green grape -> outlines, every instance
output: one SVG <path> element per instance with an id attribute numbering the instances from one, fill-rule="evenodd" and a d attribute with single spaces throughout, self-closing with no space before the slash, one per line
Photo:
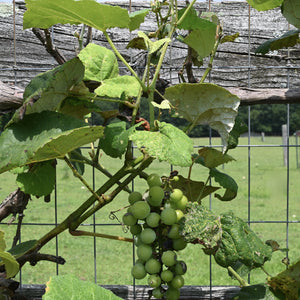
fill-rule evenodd
<path id="1" fill-rule="evenodd" d="M 173 242 L 173 249 L 177 251 L 182 250 L 185 248 L 186 248 L 187 244 L 187 243 L 182 237 L 178 239 L 174 239 Z"/>
<path id="2" fill-rule="evenodd" d="M 159 207 L 161 204 L 164 197 L 164 190 L 159 186 L 151 186 L 149 190 L 149 198 L 147 199 L 150 205 L 155 207 Z"/>
<path id="3" fill-rule="evenodd" d="M 187 267 L 184 261 L 178 261 L 175 266 L 175 271 L 176 275 L 184 275 L 186 273 L 187 269 Z"/>
<path id="4" fill-rule="evenodd" d="M 150 208 L 149 204 L 145 201 L 137 201 L 139 202 L 135 202 L 132 206 L 132 212 L 133 216 L 137 218 L 138 219 L 144 219 L 148 216 L 150 212 Z"/>
<path id="5" fill-rule="evenodd" d="M 152 294 L 152 296 L 158 299 L 161 299 L 163 297 L 162 288 L 160 287 L 156 287 L 158 288 L 153 289 Z"/>
<path id="6" fill-rule="evenodd" d="M 132 235 L 139 235 L 137 234 L 141 233 L 142 229 L 142 226 L 138 224 L 135 224 L 130 226 L 130 231 Z"/>
<path id="7" fill-rule="evenodd" d="M 131 205 L 138 201 L 141 201 L 142 199 L 142 194 L 140 192 L 134 191 L 130 193 L 128 197 L 128 200 Z"/>
<path id="8" fill-rule="evenodd" d="M 169 207 L 167 208 L 165 208 L 161 213 L 161 220 L 164 224 L 169 225 L 173 225 L 177 220 L 177 216 L 176 212 L 173 208 Z"/>
<path id="9" fill-rule="evenodd" d="M 171 286 L 176 289 L 180 289 L 184 284 L 184 280 L 183 276 L 179 275 L 177 275 L 172 279 L 171 284 Z"/>
<path id="10" fill-rule="evenodd" d="M 148 285 L 154 288 L 159 287 L 161 284 L 161 279 L 159 275 L 157 274 L 153 274 L 149 276 L 148 279 Z"/>
<path id="11" fill-rule="evenodd" d="M 151 258 L 153 250 L 152 247 L 146 244 L 140 244 L 137 248 L 137 255 L 138 257 L 141 261 L 145 262 Z"/>
<path id="12" fill-rule="evenodd" d="M 158 227 L 160 219 L 160 215 L 159 214 L 155 212 L 151 212 L 147 217 L 146 220 L 146 224 L 151 227 L 153 228 Z"/>
<path id="13" fill-rule="evenodd" d="M 131 213 L 127 213 L 123 215 L 122 220 L 125 225 L 130 226 L 135 225 L 137 221 L 137 218 Z"/>
<path id="14" fill-rule="evenodd" d="M 159 273 L 159 272 L 161 268 L 161 263 L 157 260 L 153 258 L 150 258 L 145 264 L 145 268 L 146 272 L 150 274 L 154 274 Z"/>
<path id="15" fill-rule="evenodd" d="M 150 244 L 155 241 L 156 237 L 156 233 L 153 229 L 149 228 L 144 229 L 141 233 L 140 236 L 140 237 L 143 243 L 148 244 Z"/>
<path id="16" fill-rule="evenodd" d="M 170 195 L 170 199 L 175 202 L 176 202 L 180 201 L 183 195 L 183 192 L 179 189 L 174 189 Z"/>
<path id="17" fill-rule="evenodd" d="M 166 294 L 164 294 L 167 300 L 175 300 L 179 299 L 180 295 L 180 293 L 179 289 L 173 288 L 174 287 L 169 287 L 167 291 L 164 293 Z"/>
<path id="18" fill-rule="evenodd" d="M 163 264 L 166 266 L 170 267 L 174 265 L 176 263 L 176 259 L 177 257 L 175 252 L 171 250 L 166 250 L 168 251 L 163 252 L 161 259 Z"/>
<path id="19" fill-rule="evenodd" d="M 176 201 L 176 205 L 177 209 L 184 210 L 186 208 L 188 201 L 187 197 L 184 195 L 183 196 L 177 203 Z"/>
<path id="20" fill-rule="evenodd" d="M 179 233 L 179 225 L 177 224 L 173 224 L 170 229 L 168 233 L 168 237 L 172 239 L 177 239 L 181 237 Z"/>
<path id="21" fill-rule="evenodd" d="M 145 268 L 143 264 L 138 262 L 139 263 L 137 263 L 132 267 L 131 272 L 132 276 L 137 279 L 141 279 L 145 277 L 146 276 L 146 272 Z"/>
<path id="22" fill-rule="evenodd" d="M 175 210 L 176 212 L 177 218 L 177 222 L 181 221 L 179 220 L 182 219 L 184 216 L 184 212 L 183 214 L 182 210 L 177 209 Z"/>
<path id="23" fill-rule="evenodd" d="M 170 282 L 172 280 L 174 276 L 172 271 L 168 270 L 165 270 L 161 272 L 161 279 L 165 282 Z"/>
<path id="24" fill-rule="evenodd" d="M 152 174 L 150 174 L 147 178 L 147 182 L 149 187 L 156 186 L 161 186 L 162 182 L 161 184 L 161 179 L 159 175 L 154 173 Z"/>

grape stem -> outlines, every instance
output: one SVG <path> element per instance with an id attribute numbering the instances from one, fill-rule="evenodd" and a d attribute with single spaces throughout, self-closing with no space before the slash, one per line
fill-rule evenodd
<path id="1" fill-rule="evenodd" d="M 236 272 L 233 268 L 229 266 L 228 268 L 227 266 L 228 271 L 238 280 L 241 286 L 249 286 L 249 284 Z"/>

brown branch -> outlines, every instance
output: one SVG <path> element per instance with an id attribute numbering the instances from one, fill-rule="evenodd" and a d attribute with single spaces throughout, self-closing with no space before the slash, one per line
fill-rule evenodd
<path id="1" fill-rule="evenodd" d="M 241 105 L 247 105 L 268 104 L 285 104 L 300 103 L 300 88 L 296 89 L 261 89 L 239 88 L 227 88 L 230 92 L 238 96 L 241 100 Z"/>
<path id="2" fill-rule="evenodd" d="M 41 29 L 37 28 L 32 28 L 32 31 L 40 41 L 43 45 L 48 53 L 61 65 L 65 63 L 67 61 L 66 60 L 62 53 L 53 45 L 52 40 L 51 34 L 49 30 L 48 29 L 44 29 L 44 36 L 42 33 Z"/>
<path id="3" fill-rule="evenodd" d="M 65 259 L 60 256 L 58 256 L 47 254 L 38 253 L 34 252 L 26 255 L 24 255 L 18 258 L 17 260 L 20 266 L 20 268 L 27 262 L 29 262 L 32 266 L 36 265 L 39 261 L 48 261 L 63 265 L 66 262 Z"/>
<path id="4" fill-rule="evenodd" d="M 8 196 L 4 200 L 0 205 L 0 221 L 1 221 L 10 215 L 16 216 L 18 214 L 23 214 L 23 212 L 26 208 L 27 205 L 30 198 L 30 195 L 23 193 L 19 188 L 13 192 Z"/>

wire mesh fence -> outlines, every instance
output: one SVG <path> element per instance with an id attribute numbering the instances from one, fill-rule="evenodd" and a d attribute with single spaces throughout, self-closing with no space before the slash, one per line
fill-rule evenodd
<path id="1" fill-rule="evenodd" d="M 274 260 L 286 258 L 296 260 L 299 243 L 300 222 L 299 191 L 299 131 L 290 132 L 290 104 L 286 104 L 282 125 L 286 125 L 286 138 L 269 136 L 251 131 L 253 118 L 251 105 L 246 108 L 248 117 L 248 133 L 240 139 L 239 147 L 231 153 L 238 160 L 232 166 L 226 165 L 222 167 L 237 180 L 239 187 L 238 197 L 230 203 L 219 203 L 211 198 L 207 200 L 206 205 L 217 213 L 230 209 L 246 221 L 264 239 L 277 239 L 282 247 L 291 250 L 284 253 L 277 253 Z M 40 263 L 32 270 L 30 266 L 25 266 L 20 274 L 21 284 L 45 283 L 52 274 L 76 273 L 80 278 L 92 280 L 99 284 L 125 284 L 134 286 L 139 283 L 130 278 L 130 267 L 135 259 L 134 247 L 130 244 L 88 237 L 67 237 L 66 233 L 49 243 L 45 250 L 56 255 L 65 257 L 67 261 L 66 266 L 49 267 L 49 263 Z M 262 64 L 259 59 L 253 55 L 253 42 L 258 43 L 256 34 L 259 27 L 253 19 L 254 12 L 245 1 L 234 3 L 234 15 L 240 21 L 231 23 L 245 30 L 234 50 L 220 47 L 217 60 L 209 76 L 209 81 L 225 86 L 266 87 L 299 87 L 299 71 L 300 67 L 297 63 L 297 52 L 285 51 L 281 54 L 273 53 L 267 64 Z M 63 167 L 59 165 L 55 190 L 51 197 L 50 203 L 45 203 L 40 199 L 34 199 L 30 205 L 23 223 L 22 239 L 32 236 L 37 237 L 62 221 L 68 211 L 80 204 L 80 199 L 89 193 L 83 187 L 73 190 L 74 177 Z M 212 289 L 216 285 L 235 285 L 236 283 L 227 278 L 227 274 L 216 265 L 211 257 L 200 258 L 201 250 L 190 245 L 182 256 L 191 256 L 193 261 L 188 262 L 189 273 L 186 284 L 208 286 Z M 2 74 L 1 80 L 23 85 L 37 74 L 50 68 L 49 61 L 46 67 L 35 66 L 33 58 L 25 64 L 22 63 L 24 52 L 19 58 L 18 43 L 18 31 L 15 26 L 19 21 L 14 15 L 11 25 L 13 36 L 13 50 L 8 61 L 0 67 Z M 118 213 L 111 214 L 118 207 L 109 207 L 90 218 L 82 227 L 94 232 L 109 232 L 125 234 L 118 220 Z M 162 71 L 162 76 L 168 80 L 171 85 L 179 82 L 178 72 L 180 71 L 179 57 L 182 46 L 174 42 L 170 49 L 166 66 Z M 195 138 L 195 151 L 202 146 L 210 146 L 221 147 L 219 139 L 210 134 L 207 138 Z M 97 175 L 94 169 L 86 170 L 89 180 L 94 188 L 103 181 L 103 177 Z M 215 9 L 222 13 L 219 3 L 210 1 L 198 1 L 201 8 L 206 10 Z M 174 167 L 161 163 L 156 163 L 151 169 L 167 175 Z M 54 43 L 62 47 L 57 34 L 62 28 L 57 26 L 52 30 Z M 13 185 L 9 182 L 8 186 L 0 185 L 2 199 L 8 194 Z M 130 52 L 130 60 L 142 69 L 144 65 L 140 64 L 135 52 Z M 147 3 L 133 5 L 129 2 L 124 1 L 124 5 L 130 9 L 136 9 L 142 6 L 147 7 Z M 12 237 L 15 228 L 13 222 L 5 232 Z M 143 191 L 144 186 L 134 182 L 131 188 Z M 116 164 L 113 160 L 105 157 L 113 172 Z M 203 73 L 204 67 L 193 70 L 198 77 Z M 235 51 L 240 51 L 242 59 L 234 60 Z M 126 195 L 121 194 L 120 199 L 121 207 L 125 202 Z M 16 5 L 24 5 L 19 1 L 14 1 L 13 9 L 16 14 Z M 286 28 L 275 28 L 279 31 L 288 29 L 289 25 L 285 24 Z M 227 30 L 232 32 L 236 29 L 229 26 Z M 119 43 L 122 47 L 126 44 L 120 39 Z M 270 265 L 271 270 L 276 270 L 275 265 Z M 273 20 L 269 20 L 270 24 L 278 24 Z M 248 280 L 253 282 L 256 274 Z M 233 22 L 227 19 L 223 23 Z M 6 182 L 2 176 L 1 183 Z M 103 40 L 100 35 L 98 42 Z M 111 34 L 118 34 L 114 30 Z M 251 30 L 253 25 L 256 31 Z M 239 11 L 239 6 L 244 7 Z M 71 197 L 72 201 L 67 200 Z"/>

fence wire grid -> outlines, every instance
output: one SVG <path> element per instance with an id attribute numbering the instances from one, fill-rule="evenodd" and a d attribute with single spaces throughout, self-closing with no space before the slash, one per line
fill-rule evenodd
<path id="1" fill-rule="evenodd" d="M 251 106 L 248 106 L 248 131 L 243 141 L 238 147 L 243 153 L 244 177 L 239 179 L 246 188 L 245 200 L 239 204 L 237 199 L 234 205 L 241 206 L 241 211 L 246 211 L 246 215 L 242 215 L 249 225 L 259 232 L 262 227 L 267 228 L 280 228 L 281 235 L 280 239 L 285 243 L 280 247 L 289 249 L 291 245 L 295 248 L 300 245 L 299 240 L 293 240 L 300 237 L 300 211 L 297 197 L 294 193 L 296 187 L 299 183 L 299 133 L 289 132 L 290 124 L 290 104 L 286 104 L 286 112 L 285 121 L 287 134 L 285 139 L 269 143 L 270 137 L 260 135 L 255 137 L 251 131 Z M 253 157 L 265 155 L 265 160 L 269 160 L 278 149 L 283 157 L 277 166 L 269 166 L 275 173 L 277 168 L 284 169 L 284 177 L 274 178 L 274 182 L 267 182 L 266 185 L 272 185 L 271 189 L 278 190 L 278 185 L 281 185 L 282 198 L 281 207 L 272 207 L 272 200 L 268 199 L 268 204 L 261 203 L 261 211 L 269 208 L 274 211 L 280 209 L 280 218 L 273 219 L 272 214 L 268 214 L 270 218 L 262 220 L 259 217 L 259 211 L 252 209 L 252 198 L 263 192 L 263 187 L 259 190 L 253 189 L 254 182 L 263 180 L 257 171 L 259 165 Z M 288 88 L 296 82 L 300 77 L 291 77 L 291 73 L 299 69 L 299 65 L 291 63 L 287 60 L 285 65 L 256 66 L 252 64 L 251 39 L 251 10 L 249 9 L 247 20 L 243 20 L 248 23 L 248 53 L 247 57 L 248 65 L 232 66 L 214 66 L 208 81 L 213 82 L 213 71 L 236 70 L 247 70 L 247 87 L 251 88 L 256 79 L 252 77 L 252 71 L 257 70 L 265 73 L 267 69 L 282 69 L 286 74 L 285 79 L 281 79 L 280 85 Z M 85 251 L 89 253 L 88 258 L 77 257 L 69 263 L 83 265 L 92 264 L 94 282 L 100 284 L 109 284 L 109 278 L 105 279 L 103 269 L 99 263 L 99 256 L 101 256 L 101 248 L 97 242 L 97 238 L 90 238 L 93 242 L 86 242 Z M 54 216 L 52 216 L 54 222 L 24 222 L 23 227 L 33 227 L 35 231 L 43 231 L 50 227 L 57 225 L 61 217 L 59 213 L 59 205 L 65 206 L 62 194 L 68 193 L 58 182 L 52 195 L 53 199 L 49 205 L 53 205 Z M 12 54 L 11 66 L 0 67 L 0 72 L 9 72 L 13 74 L 14 82 L 18 84 L 18 77 L 20 72 L 36 73 L 48 70 L 49 68 L 24 67 L 18 66 L 16 50 L 16 37 L 14 37 L 14 50 Z M 109 228 L 116 227 L 120 228 L 119 221 L 106 222 L 95 215 L 91 221 L 81 225 L 95 232 L 105 232 L 110 230 Z M 197 285 L 207 285 L 211 288 L 216 285 L 224 284 L 218 281 L 218 270 L 213 267 L 213 261 L 210 257 L 208 279 L 204 282 L 198 282 Z M 58 256 L 62 254 L 61 246 L 65 237 L 58 236 L 49 247 L 49 251 L 54 252 Z M 166 68 L 165 72 L 170 74 L 168 79 L 172 85 L 179 80 L 173 76 L 172 70 L 180 71 L 170 63 Z M 221 146 L 215 143 L 215 139 L 210 135 L 203 144 L 195 145 L 195 150 L 202 146 Z M 33 283 L 25 280 L 25 272 L 35 272 L 35 269 L 25 268 L 19 273 L 21 284 Z M 51 275 L 64 273 L 63 268 L 57 264 Z M 93 189 L 98 184 L 94 169 L 91 174 Z M 215 200 L 209 198 L 209 207 L 214 210 Z M 207 6 L 207 10 L 211 9 L 212 1 L 203 1 Z M 135 258 L 134 246 L 130 249 L 133 262 Z M 282 256 L 287 258 L 291 255 L 287 250 Z M 76 237 L 72 237 L 74 241 L 74 247 L 78 247 L 75 241 Z M 166 172 L 173 170 L 171 165 Z M 172 46 L 169 54 L 172 58 Z M 71 249 L 72 255 L 77 249 Z M 132 280 L 133 285 L 140 284 Z M 57 174 L 57 178 L 65 176 Z M 236 282 L 232 281 L 232 285 L 236 285 Z M 132 189 L 136 188 L 133 182 Z M 85 279 L 85 274 L 80 276 Z M 131 2 L 127 5 L 131 8 Z M 225 171 L 228 168 L 226 164 Z M 7 223 L 1 223 L 2 226 Z"/>

